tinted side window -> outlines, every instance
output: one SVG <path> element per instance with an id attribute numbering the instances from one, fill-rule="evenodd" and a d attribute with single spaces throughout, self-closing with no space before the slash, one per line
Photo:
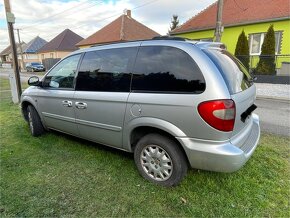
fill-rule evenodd
<path id="1" fill-rule="evenodd" d="M 81 54 L 77 54 L 69 57 L 63 60 L 54 67 L 46 76 L 43 83 L 44 87 L 59 88 L 73 88 L 74 86 L 74 80 L 77 68 L 77 67 Z"/>
<path id="2" fill-rule="evenodd" d="M 176 48 L 165 46 L 148 46 L 144 47 L 140 47 L 136 61 L 135 67 L 133 71 L 132 90 L 140 92 L 144 91 L 147 92 L 171 92 L 200 93 L 205 90 L 205 80 L 199 68 L 190 56 L 182 50 Z"/>
<path id="3" fill-rule="evenodd" d="M 76 90 L 85 91 L 99 91 L 122 92 L 129 92 L 130 88 L 131 75 L 129 71 L 132 67 L 132 60 L 136 57 L 137 48 L 123 48 L 103 50 L 87 52 L 84 57 L 81 64 L 77 79 Z"/>
<path id="4" fill-rule="evenodd" d="M 226 83 L 229 90 L 230 94 L 234 94 L 242 91 L 247 89 L 248 88 L 253 85 L 253 80 L 250 74 L 240 61 L 232 55 L 232 54 L 225 50 L 210 49 L 207 49 L 203 50 L 214 63 L 216 65 L 224 79 Z"/>

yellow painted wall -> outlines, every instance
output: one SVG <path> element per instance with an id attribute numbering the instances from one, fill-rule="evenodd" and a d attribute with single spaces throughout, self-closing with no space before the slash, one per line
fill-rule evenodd
<path id="1" fill-rule="evenodd" d="M 40 62 L 44 59 L 49 58 L 51 58 L 51 53 L 53 54 L 53 58 L 61 58 L 61 59 L 65 57 L 71 53 L 70 51 L 50 51 L 52 52 L 38 53 L 38 58 Z"/>
<path id="2" fill-rule="evenodd" d="M 282 31 L 281 51 L 280 54 L 283 55 L 290 55 L 290 19 L 286 20 L 269 22 L 264 23 L 254 24 L 232 27 L 226 27 L 223 32 L 221 41 L 226 45 L 228 50 L 232 53 L 234 53 L 239 34 L 244 30 L 246 35 L 249 36 L 249 34 L 267 32 L 268 28 L 272 23 L 274 26 L 274 31 Z M 213 38 L 214 34 L 214 30 L 207 30 L 203 31 L 192 32 L 190 33 L 176 34 L 178 36 L 192 39 Z M 281 62 L 285 61 L 290 62 L 290 57 L 279 57 L 277 67 L 281 67 Z M 258 58 L 254 58 L 254 62 L 258 62 Z M 256 65 L 253 62 L 252 65 Z"/>
<path id="3" fill-rule="evenodd" d="M 83 46 L 78 46 L 80 49 L 89 48 L 93 45 L 81 45 Z"/>

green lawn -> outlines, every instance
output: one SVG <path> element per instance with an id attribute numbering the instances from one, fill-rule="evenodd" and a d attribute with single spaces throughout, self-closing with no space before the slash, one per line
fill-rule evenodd
<path id="1" fill-rule="evenodd" d="M 3 99 L 7 99 L 11 98 L 11 91 L 10 86 L 9 79 L 1 77 L 0 78 L 0 100 Z M 28 87 L 28 83 L 26 82 L 21 82 L 21 87 L 22 89 L 26 89 Z"/>
<path id="2" fill-rule="evenodd" d="M 159 187 L 144 180 L 137 172 L 132 155 L 123 152 L 54 132 L 48 133 L 38 138 L 31 137 L 27 123 L 22 119 L 19 107 L 12 104 L 7 100 L 2 100 L 0 106 L 0 153 L 1 161 L 0 184 L 1 197 L 0 206 L 0 216 L 43 217 L 66 216 L 86 217 L 107 216 L 132 216 L 136 217 L 145 216 L 151 217 L 155 216 L 178 217 L 184 216 L 199 217 L 203 216 L 210 217 L 241 217 L 245 216 L 258 217 L 289 217 L 289 138 L 266 134 L 262 134 L 260 145 L 248 163 L 238 172 L 229 174 L 209 172 L 198 170 L 191 170 L 179 186 L 172 188 Z"/>

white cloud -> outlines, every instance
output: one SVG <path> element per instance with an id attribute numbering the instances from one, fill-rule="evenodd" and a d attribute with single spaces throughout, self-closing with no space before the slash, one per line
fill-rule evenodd
<path id="1" fill-rule="evenodd" d="M 49 1 L 31 0 L 14 0 L 9 2 L 11 2 L 12 10 L 16 18 L 15 28 L 20 28 L 21 38 L 23 41 L 28 42 L 37 35 L 49 41 L 65 29 L 68 28 L 85 38 L 87 37 L 112 21 L 122 14 L 124 9 L 132 9 L 132 17 L 152 29 L 161 34 L 166 34 L 169 28 L 171 18 L 173 14 L 178 14 L 181 24 L 216 0 L 182 0 L 178 1 L 172 0 L 149 0 L 144 2 L 143 0 L 124 0 L 112 1 L 90 0 L 72 0 L 68 1 L 58 0 Z M 6 25 L 1 29 L 0 36 L 0 52 L 9 44 L 7 29 Z M 0 23 L 5 17 L 3 3 L 0 4 Z"/>

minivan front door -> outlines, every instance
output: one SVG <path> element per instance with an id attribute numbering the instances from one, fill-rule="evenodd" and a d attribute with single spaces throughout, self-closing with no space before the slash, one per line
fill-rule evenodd
<path id="1" fill-rule="evenodd" d="M 124 118 L 128 96 L 129 96 L 131 76 L 130 71 L 132 68 L 132 64 L 137 52 L 137 47 L 128 47 L 124 48 L 117 48 L 87 52 L 84 56 L 78 73 L 76 85 L 76 90 L 74 98 L 75 104 L 76 121 L 81 137 L 90 140 L 115 147 L 122 147 L 122 133 Z"/>
<path id="2" fill-rule="evenodd" d="M 38 108 L 44 121 L 46 127 L 77 136 L 80 135 L 79 134 L 75 120 L 75 114 L 73 105 L 74 89 L 75 76 L 78 64 L 81 54 L 77 54 L 69 57 L 65 59 L 60 62 L 44 77 L 43 82 L 43 87 L 39 89 L 37 103 L 38 101 Z"/>

